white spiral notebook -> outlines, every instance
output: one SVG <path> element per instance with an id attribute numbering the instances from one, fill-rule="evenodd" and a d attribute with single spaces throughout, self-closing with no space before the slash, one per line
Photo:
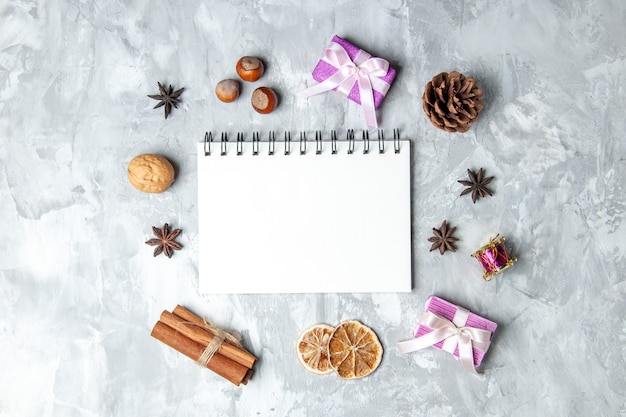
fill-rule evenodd
<path id="1" fill-rule="evenodd" d="M 198 170 L 199 276 L 199 293 L 207 294 L 411 292 L 410 141 L 357 138 L 349 131 L 347 140 L 337 140 L 333 132 L 329 140 L 323 140 L 320 133 L 307 141 L 303 133 L 292 142 L 286 133 L 284 140 L 275 140 L 271 132 L 269 140 L 260 141 L 256 133 L 246 139 L 242 133 L 229 141 L 224 134 L 214 141 L 208 136 L 197 147 Z"/>

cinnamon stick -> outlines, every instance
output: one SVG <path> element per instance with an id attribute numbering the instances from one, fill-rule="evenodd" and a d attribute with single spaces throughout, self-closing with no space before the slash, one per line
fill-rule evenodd
<path id="1" fill-rule="evenodd" d="M 178 306 L 174 311 L 184 315 L 185 318 L 173 313 L 167 311 L 163 311 L 160 317 L 161 322 L 176 330 L 188 338 L 205 346 L 206 346 L 216 337 L 205 329 L 203 320 L 182 307 Z M 218 353 L 229 359 L 234 361 L 251 369 L 256 360 L 254 356 L 240 348 L 224 341 L 220 347 Z"/>
<path id="2" fill-rule="evenodd" d="M 198 360 L 205 349 L 205 346 L 190 339 L 176 330 L 161 322 L 157 322 L 151 332 L 151 336 L 167 345 L 195 361 Z M 247 367 L 229 359 L 218 353 L 216 353 L 207 365 L 207 368 L 221 376 L 237 386 L 241 384 L 246 384 L 250 378 L 252 370 Z"/>

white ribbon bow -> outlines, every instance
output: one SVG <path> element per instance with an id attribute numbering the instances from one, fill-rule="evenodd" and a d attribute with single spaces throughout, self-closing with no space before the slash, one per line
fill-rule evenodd
<path id="1" fill-rule="evenodd" d="M 344 48 L 336 42 L 332 42 L 324 53 L 324 60 L 339 70 L 320 83 L 295 94 L 302 97 L 307 97 L 337 88 L 336 90 L 347 97 L 356 82 L 358 83 L 360 100 L 368 127 L 377 128 L 373 90 L 373 85 L 385 95 L 390 85 L 379 78 L 385 76 L 389 69 L 389 63 L 385 59 L 373 57 L 361 50 L 352 61 Z"/>
<path id="2" fill-rule="evenodd" d="M 473 351 L 474 347 L 478 348 L 484 351 L 488 349 L 491 337 L 491 331 L 465 326 L 465 319 L 462 326 L 458 326 L 450 320 L 429 311 L 426 311 L 420 319 L 420 324 L 433 330 L 432 331 L 417 338 L 410 340 L 398 343 L 399 350 L 403 353 L 411 352 L 423 349 L 431 346 L 443 340 L 444 342 L 443 350 L 453 353 L 458 344 L 458 348 L 459 358 L 463 367 L 474 374 L 479 375 L 476 370 L 474 364 Z"/>

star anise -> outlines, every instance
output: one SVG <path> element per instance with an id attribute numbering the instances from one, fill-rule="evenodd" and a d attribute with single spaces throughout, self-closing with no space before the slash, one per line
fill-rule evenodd
<path id="1" fill-rule="evenodd" d="M 154 109 L 164 106 L 165 119 L 167 119 L 172 109 L 172 106 L 177 109 L 177 105 L 182 101 L 178 98 L 181 95 L 185 88 L 174 91 L 171 84 L 168 89 L 165 89 L 163 85 L 158 81 L 158 86 L 161 94 L 155 95 L 148 95 L 148 97 L 157 100 L 161 100 L 158 104 L 154 106 Z"/>
<path id="2" fill-rule="evenodd" d="M 448 228 L 447 225 L 446 220 L 444 220 L 441 225 L 440 229 L 432 228 L 434 236 L 429 238 L 428 241 L 433 243 L 430 249 L 430 252 L 438 248 L 442 256 L 446 250 L 448 250 L 453 252 L 457 251 L 453 244 L 454 242 L 460 240 L 457 238 L 452 236 L 457 227 Z"/>
<path id="3" fill-rule="evenodd" d="M 465 195 L 471 192 L 472 196 L 473 203 L 475 203 L 479 197 L 485 197 L 486 195 L 493 196 L 492 192 L 485 186 L 490 183 L 494 177 L 483 178 L 483 168 L 480 168 L 476 174 L 469 169 L 467 170 L 469 179 L 469 181 L 465 180 L 458 180 L 458 182 L 469 188 L 464 189 L 460 195 L 461 196 Z"/>
<path id="4" fill-rule="evenodd" d="M 156 246 L 153 255 L 155 257 L 162 253 L 169 258 L 171 258 L 173 254 L 173 250 L 181 250 L 183 246 L 173 240 L 183 231 L 180 229 L 176 229 L 170 232 L 169 230 L 169 226 L 166 222 L 161 229 L 155 227 L 151 227 L 156 238 L 148 239 L 145 243 L 151 246 Z"/>

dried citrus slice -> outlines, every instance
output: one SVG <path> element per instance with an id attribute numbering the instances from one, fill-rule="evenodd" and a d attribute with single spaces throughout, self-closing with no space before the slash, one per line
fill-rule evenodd
<path id="1" fill-rule="evenodd" d="M 354 320 L 341 322 L 335 329 L 330 338 L 328 347 L 329 351 L 330 363 L 337 374 L 344 379 L 352 379 L 365 377 L 375 370 L 381 362 L 383 352 L 383 348 L 376 335 L 371 329 L 359 322 Z"/>
<path id="2" fill-rule="evenodd" d="M 324 324 L 317 324 L 304 330 L 299 337 L 296 346 L 296 351 L 298 359 L 302 366 L 307 370 L 316 374 L 327 374 L 333 372 L 333 368 L 330 365 L 328 354 L 328 344 L 330 337 L 334 330 L 334 327 Z"/>

